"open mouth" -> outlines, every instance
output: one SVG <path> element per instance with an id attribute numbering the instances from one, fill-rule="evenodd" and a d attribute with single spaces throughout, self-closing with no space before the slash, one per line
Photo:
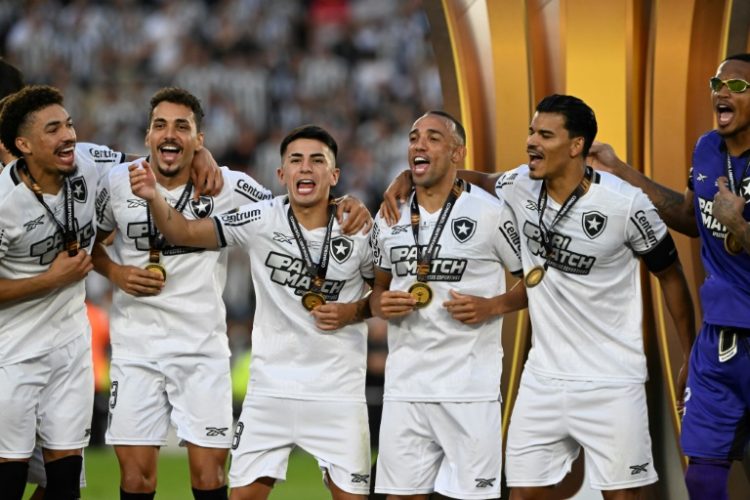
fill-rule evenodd
<path id="1" fill-rule="evenodd" d="M 75 156 L 75 143 L 67 143 L 55 149 L 55 155 L 62 161 L 67 164 L 71 164 L 74 163 Z"/>
<path id="2" fill-rule="evenodd" d="M 412 163 L 413 167 L 412 168 L 412 172 L 418 175 L 425 173 L 429 169 L 430 163 L 429 159 L 423 156 L 414 156 Z"/>
<path id="3" fill-rule="evenodd" d="M 175 163 L 181 154 L 182 150 L 179 146 L 172 144 L 165 144 L 161 146 L 160 145 L 159 150 L 161 158 L 165 163 L 170 164 Z"/>
<path id="4" fill-rule="evenodd" d="M 715 108 L 715 110 L 719 127 L 723 127 L 729 125 L 732 121 L 734 117 L 735 113 L 734 109 L 729 105 L 725 103 L 718 103 Z"/>
<path id="5" fill-rule="evenodd" d="M 314 181 L 310 179 L 304 179 L 297 181 L 296 185 L 297 193 L 303 195 L 307 195 L 312 193 L 316 185 Z"/>
<path id="6" fill-rule="evenodd" d="M 531 167 L 535 167 L 540 161 L 544 159 L 544 155 L 539 152 L 535 150 L 531 149 L 527 149 L 527 153 L 529 158 L 529 166 Z"/>

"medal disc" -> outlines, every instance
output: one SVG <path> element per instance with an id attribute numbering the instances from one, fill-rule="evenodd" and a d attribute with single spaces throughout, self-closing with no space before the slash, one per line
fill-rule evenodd
<path id="1" fill-rule="evenodd" d="M 326 303 L 326 301 L 323 295 L 319 293 L 308 291 L 302 297 L 301 301 L 306 310 L 311 311 L 317 307 Z"/>
<path id="2" fill-rule="evenodd" d="M 532 288 L 536 286 L 543 280 L 545 273 L 544 266 L 536 266 L 529 271 L 524 278 L 524 281 L 527 288 Z"/>
<path id="3" fill-rule="evenodd" d="M 79 243 L 76 239 L 72 239 L 65 244 L 65 247 L 67 252 L 70 257 L 73 257 L 77 255 L 79 247 Z"/>
<path id="4" fill-rule="evenodd" d="M 410 286 L 411 287 L 407 290 L 416 301 L 416 307 L 421 308 L 426 307 L 431 302 L 432 298 L 432 291 L 430 287 L 427 283 L 421 282 L 417 282 Z"/>
<path id="5" fill-rule="evenodd" d="M 167 274 L 165 268 L 161 265 L 157 263 L 151 263 L 147 265 L 146 264 L 145 269 L 153 273 L 161 275 L 164 281 L 166 281 Z"/>
<path id="6" fill-rule="evenodd" d="M 725 249 L 729 254 L 733 255 L 737 255 L 742 252 L 743 248 L 738 239 L 731 233 L 727 232 L 724 238 L 724 245 Z"/>

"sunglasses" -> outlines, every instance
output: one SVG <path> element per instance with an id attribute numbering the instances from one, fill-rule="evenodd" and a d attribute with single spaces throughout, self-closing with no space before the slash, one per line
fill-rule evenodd
<path id="1" fill-rule="evenodd" d="M 744 80 L 740 79 L 736 79 L 722 80 L 717 77 L 712 77 L 709 81 L 711 90 L 718 93 L 725 84 L 731 93 L 742 93 L 746 91 L 750 87 L 750 83 Z"/>

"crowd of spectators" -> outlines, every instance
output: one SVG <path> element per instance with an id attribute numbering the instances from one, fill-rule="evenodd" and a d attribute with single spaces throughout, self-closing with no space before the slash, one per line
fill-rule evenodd
<path id="1" fill-rule="evenodd" d="M 429 38 L 429 25 L 419 0 L 27 0 L 16 2 L 0 2 L 0 54 L 23 70 L 27 82 L 50 84 L 62 89 L 80 140 L 102 144 L 130 153 L 145 152 L 144 139 L 149 98 L 158 87 L 173 85 L 184 87 L 199 97 L 206 112 L 204 128 L 206 143 L 220 164 L 245 171 L 276 192 L 282 191 L 275 178 L 280 140 L 291 127 L 314 122 L 330 130 L 339 143 L 339 165 L 344 171 L 337 192 L 354 194 L 375 211 L 387 182 L 406 166 L 407 133 L 417 115 L 443 105 L 439 77 Z M 246 255 L 232 254 L 225 297 L 232 343 L 239 350 L 248 342 L 254 303 Z M 371 362 L 382 370 L 384 327 L 375 324 Z M 89 293 L 94 302 L 106 302 L 107 282 L 94 278 L 89 280 Z"/>

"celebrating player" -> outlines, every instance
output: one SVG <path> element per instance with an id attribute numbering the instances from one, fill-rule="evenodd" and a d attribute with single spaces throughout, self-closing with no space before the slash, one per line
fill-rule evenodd
<path id="1" fill-rule="evenodd" d="M 0 432 L 0 481 L 5 498 L 22 498 L 30 460 L 36 440 L 43 446 L 48 493 L 64 499 L 77 498 L 82 448 L 87 445 L 93 400 L 93 384 L 88 321 L 85 308 L 83 279 L 92 267 L 89 251 L 94 241 L 94 189 L 102 172 L 120 159 L 119 155 L 108 155 L 108 162 L 98 162 L 95 154 L 88 155 L 76 148 L 76 137 L 71 118 L 63 106 L 63 96 L 56 88 L 31 85 L 5 99 L 0 119 L 0 139 L 16 160 L 0 174 L 0 290 L 0 406 L 0 427 L 14 432 Z"/>
<path id="2" fill-rule="evenodd" d="M 415 188 L 391 228 L 378 216 L 372 237 L 376 266 L 372 311 L 389 321 L 384 401 L 377 469 L 376 492 L 425 500 L 433 490 L 453 498 L 498 498 L 502 465 L 500 383 L 502 364 L 501 327 L 503 313 L 526 305 L 522 285 L 515 292 L 520 300 L 510 304 L 505 292 L 504 266 L 520 274 L 518 238 L 510 209 L 488 193 L 456 178 L 456 169 L 466 156 L 465 134 L 462 125 L 445 112 L 431 111 L 417 119 L 409 134 L 408 159 Z"/>
<path id="3" fill-rule="evenodd" d="M 293 130 L 281 143 L 282 166 L 278 170 L 279 179 L 287 187 L 288 195 L 241 207 L 238 211 L 190 222 L 158 195 L 151 170 L 131 167 L 132 192 L 146 200 L 157 227 L 172 244 L 214 249 L 239 244 L 250 253 L 253 280 L 258 297 L 254 321 L 252 374 L 234 438 L 230 476 L 233 499 L 267 497 L 276 480 L 284 480 L 288 455 L 294 446 L 302 447 L 317 458 L 334 499 L 361 498 L 369 492 L 369 437 L 364 389 L 366 357 L 366 327 L 362 320 L 369 315 L 368 298 L 362 298 L 373 270 L 367 235 L 345 236 L 335 216 L 336 207 L 329 193 L 340 177 L 336 162 L 337 144 L 327 131 L 312 125 Z"/>
<path id="4" fill-rule="evenodd" d="M 586 166 L 585 158 L 598 130 L 594 113 L 582 100 L 571 96 L 552 95 L 539 102 L 526 139 L 529 163 L 499 175 L 461 170 L 458 175 L 495 191 L 512 208 L 521 234 L 521 250 L 533 337 L 511 421 L 506 452 L 506 478 L 515 498 L 543 498 L 565 475 L 583 446 L 591 486 L 602 491 L 605 498 L 637 498 L 640 488 L 657 480 L 652 458 L 644 385 L 647 375 L 642 336 L 642 307 L 638 263 L 640 258 L 659 280 L 687 361 L 694 334 L 692 303 L 672 239 L 651 203 L 641 191 L 606 173 L 600 174 Z M 391 204 L 405 192 L 403 174 L 387 196 Z M 687 366 L 682 367 L 680 381 L 684 388 Z"/>
<path id="5" fill-rule="evenodd" d="M 746 466 L 750 467 L 750 391 L 750 235 L 750 163 L 747 156 L 750 144 L 750 54 L 739 54 L 726 58 L 709 81 L 713 106 L 717 117 L 717 128 L 703 135 L 696 144 L 686 191 L 680 194 L 656 183 L 617 159 L 609 146 L 597 144 L 596 156 L 601 166 L 644 190 L 653 202 L 670 228 L 701 239 L 701 257 L 707 276 L 700 293 L 704 323 L 691 355 L 681 439 L 683 452 L 691 458 L 686 474 L 686 482 L 691 498 L 728 499 L 728 478 L 732 461 L 741 459 L 745 450 Z"/>

